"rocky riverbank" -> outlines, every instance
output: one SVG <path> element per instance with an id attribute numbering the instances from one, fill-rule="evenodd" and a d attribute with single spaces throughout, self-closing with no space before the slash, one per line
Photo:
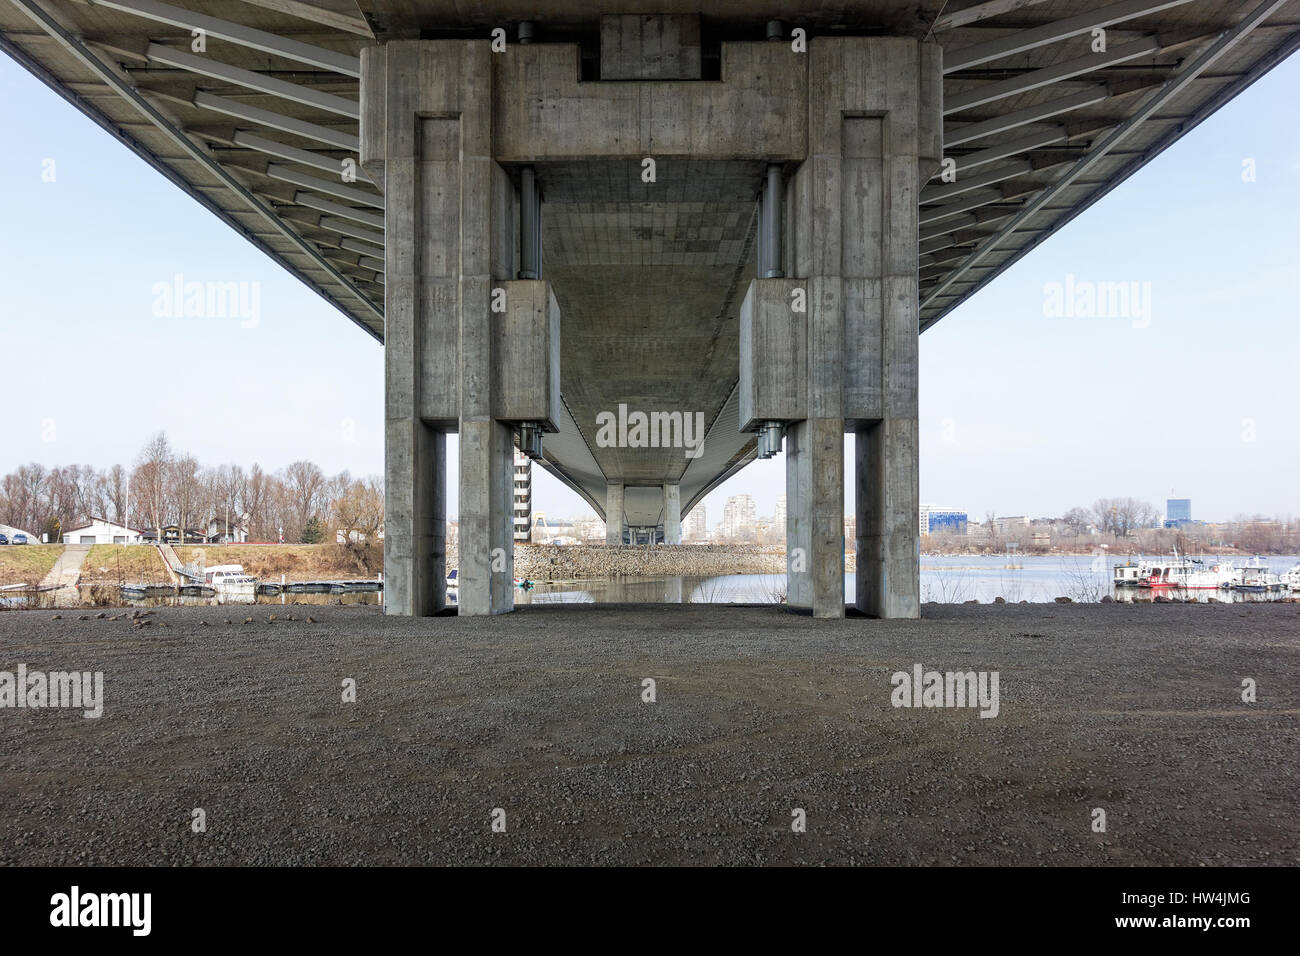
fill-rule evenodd
<path id="1" fill-rule="evenodd" d="M 706 576 L 732 574 L 782 574 L 786 569 L 785 548 L 780 546 L 697 545 L 641 547 L 516 545 L 514 552 L 514 575 L 536 581 L 561 581 L 656 575 Z M 456 554 L 448 554 L 448 568 L 456 567 Z"/>

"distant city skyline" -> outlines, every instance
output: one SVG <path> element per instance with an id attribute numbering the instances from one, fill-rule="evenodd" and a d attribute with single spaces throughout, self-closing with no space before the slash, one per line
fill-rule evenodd
<path id="1" fill-rule="evenodd" d="M 1300 236 L 1293 219 L 1300 202 L 1300 128 L 1274 119 L 1289 114 L 1300 79 L 1300 58 L 1292 56 L 920 338 L 920 500 L 944 503 L 980 521 L 986 513 L 1056 516 L 1105 496 L 1133 496 L 1159 507 L 1170 497 L 1191 498 L 1198 520 L 1300 514 L 1298 387 L 1293 371 L 1295 302 L 1300 298 Z M 160 430 L 206 465 L 255 462 L 271 472 L 303 458 L 359 477 L 383 472 L 383 352 L 374 341 L 13 62 L 1 56 L 0 200 L 11 228 L 0 233 L 0 327 L 6 354 L 0 390 L 7 411 L 0 473 L 34 460 L 48 466 L 129 464 L 149 437 Z M 175 278 L 248 284 L 257 290 L 257 320 L 185 318 L 183 308 L 159 315 L 158 287 L 174 288 Z M 771 515 L 785 488 L 785 456 L 752 463 L 703 499 L 715 524 L 732 494 L 750 494 L 759 515 Z M 1141 291 L 1132 318 L 1087 318 L 1087 309 L 1063 307 L 1063 295 L 1123 282 Z M 533 510 L 574 518 L 594 512 L 558 479 L 535 468 Z M 448 475 L 457 474 L 455 436 L 449 440 Z M 448 481 L 448 514 L 456 514 L 457 483 Z M 846 481 L 846 512 L 852 514 L 852 474 Z"/>

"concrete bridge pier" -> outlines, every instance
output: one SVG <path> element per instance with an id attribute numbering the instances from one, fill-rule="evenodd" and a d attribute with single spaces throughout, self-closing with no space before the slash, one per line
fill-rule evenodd
<path id="1" fill-rule="evenodd" d="M 766 449 L 786 431 L 789 601 L 822 617 L 843 616 L 843 435 L 858 432 L 858 607 L 884 617 L 918 615 L 916 390 L 919 313 L 916 262 L 919 188 L 940 162 L 940 50 L 907 37 L 817 37 L 802 52 L 782 43 L 724 42 L 722 81 L 701 82 L 689 56 L 667 81 L 644 72 L 660 61 L 635 43 L 602 43 L 603 64 L 620 74 L 619 82 L 582 82 L 573 44 L 517 44 L 496 55 L 487 40 L 395 40 L 362 53 L 361 160 L 385 194 L 386 405 L 388 614 L 431 614 L 444 605 L 445 434 L 459 432 L 459 613 L 492 615 L 512 609 L 512 450 L 515 431 L 555 433 L 568 413 L 559 398 L 560 306 L 541 269 L 540 190 L 553 188 L 558 213 L 577 234 L 611 229 L 626 207 L 654 207 L 656 220 L 684 225 L 703 208 L 715 222 L 743 221 L 749 188 L 763 192 L 758 277 L 743 286 L 739 270 L 753 267 L 709 247 L 676 253 L 676 236 L 642 226 L 624 238 L 656 271 L 607 262 L 602 272 L 571 261 L 553 270 L 575 327 L 579 362 L 629 347 L 652 353 L 673 337 L 694 335 L 702 308 L 739 311 L 738 434 L 762 430 Z M 680 542 L 681 488 L 690 471 L 661 453 L 657 466 L 632 444 L 593 469 L 604 476 L 607 543 L 620 545 L 630 514 L 644 531 L 659 490 L 664 540 Z M 642 387 L 646 404 L 669 404 L 683 387 L 672 364 L 696 360 L 667 348 Z M 606 329 L 602 320 L 615 287 L 664 338 L 643 337 L 634 324 Z M 648 25 L 636 17 L 609 23 L 612 38 L 640 37 Z M 622 394 L 598 389 L 604 401 L 578 406 L 586 428 L 593 408 L 621 407 Z M 735 367 L 710 347 L 710 381 L 724 382 Z M 577 395 L 593 387 L 591 366 L 582 366 L 569 385 Z M 737 442 L 731 462 L 743 462 L 744 442 Z"/>
<path id="2" fill-rule="evenodd" d="M 385 524 L 386 614 L 431 615 L 445 605 L 446 433 L 459 432 L 459 614 L 501 614 L 513 608 L 512 488 L 514 433 L 519 423 L 535 423 L 552 432 L 558 399 L 559 310 L 545 281 L 517 279 L 518 200 L 515 182 L 492 157 L 491 56 L 488 43 L 397 41 L 362 51 L 362 163 L 371 177 L 383 185 L 386 200 L 385 333 L 386 520 Z"/>
<path id="3" fill-rule="evenodd" d="M 664 544 L 671 545 L 680 545 L 682 541 L 680 506 L 680 485 L 675 483 L 664 483 L 663 488 L 663 514 Z"/>
<path id="4" fill-rule="evenodd" d="M 624 510 L 624 484 L 617 482 L 611 482 L 606 485 L 606 502 L 605 511 L 606 533 L 606 545 L 615 546 L 623 544 Z"/>
<path id="5" fill-rule="evenodd" d="M 939 48 L 907 38 L 815 38 L 808 49 L 808 156 L 791 175 L 784 197 L 782 264 L 752 282 L 741 311 L 741 423 L 745 431 L 776 421 L 785 425 L 788 602 L 821 618 L 844 614 L 843 434 L 855 431 L 857 608 L 878 617 L 919 617 L 917 366 L 919 315 L 916 257 L 919 190 L 941 160 L 941 69 Z"/>

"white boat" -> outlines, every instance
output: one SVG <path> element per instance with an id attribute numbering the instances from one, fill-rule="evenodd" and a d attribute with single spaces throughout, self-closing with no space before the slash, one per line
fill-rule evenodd
<path id="1" fill-rule="evenodd" d="M 1270 570 L 1263 562 L 1262 557 L 1256 556 L 1244 566 L 1238 566 L 1237 570 L 1241 572 L 1241 579 L 1232 585 L 1235 590 L 1255 592 L 1266 592 L 1284 589 L 1284 585 L 1280 576 Z"/>
<path id="2" fill-rule="evenodd" d="M 1185 575 L 1181 586 L 1190 590 L 1216 590 L 1232 587 L 1241 577 L 1241 572 L 1230 563 L 1221 560 L 1210 566 L 1206 566 L 1198 560 L 1193 560 L 1194 568 Z"/>
<path id="3" fill-rule="evenodd" d="M 1300 591 L 1300 563 L 1297 564 L 1284 573 L 1281 577 L 1283 584 L 1292 591 Z"/>
<path id="4" fill-rule="evenodd" d="M 1184 557 L 1143 560 L 1139 562 L 1137 573 L 1137 586 L 1143 588 L 1166 589 L 1187 587 L 1187 582 L 1193 573 L 1199 570 L 1196 563 Z"/>
<path id="5" fill-rule="evenodd" d="M 1143 563 L 1137 563 L 1130 560 L 1122 564 L 1115 565 L 1113 569 L 1113 583 L 1115 587 L 1137 587 L 1140 583 L 1140 575 Z"/>
<path id="6" fill-rule="evenodd" d="M 241 597 L 254 598 L 256 593 L 256 578 L 245 573 L 242 565 L 230 564 L 213 566 L 205 570 L 204 577 L 205 583 L 221 597 Z"/>
<path id="7" fill-rule="evenodd" d="M 446 576 L 446 587 L 450 590 L 458 590 L 458 569 L 452 569 Z"/>

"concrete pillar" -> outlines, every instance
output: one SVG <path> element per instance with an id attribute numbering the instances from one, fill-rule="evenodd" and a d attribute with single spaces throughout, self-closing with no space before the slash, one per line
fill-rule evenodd
<path id="1" fill-rule="evenodd" d="M 806 286 L 806 418 L 787 428 L 787 537 L 790 605 L 811 608 L 816 617 L 843 615 L 843 433 L 857 431 L 857 605 L 866 612 L 887 617 L 915 617 L 919 606 L 917 456 L 916 427 L 918 304 L 916 262 L 918 192 L 941 155 L 941 68 L 938 48 L 906 38 L 814 38 L 809 48 L 809 157 L 798 169 L 788 192 L 785 261 Z"/>
<path id="2" fill-rule="evenodd" d="M 605 514 L 606 528 L 606 545 L 621 545 L 624 519 L 624 485 L 620 483 L 607 483 L 607 490 Z"/>
<path id="3" fill-rule="evenodd" d="M 445 432 L 459 430 L 459 614 L 498 613 L 512 609 L 512 427 L 493 418 L 494 377 L 490 294 L 495 282 L 514 278 L 514 196 L 508 175 L 492 160 L 491 46 L 485 41 L 397 41 L 362 51 L 362 161 L 367 169 L 381 172 L 386 206 L 385 304 L 386 402 L 386 613 L 404 615 L 429 615 L 445 604 Z"/>
<path id="4" fill-rule="evenodd" d="M 918 430 L 917 417 L 888 417 L 875 425 L 859 429 L 855 436 L 856 480 L 856 542 L 858 566 L 856 577 L 856 606 L 865 613 L 884 618 L 919 618 L 919 491 L 917 466 Z"/>
<path id="5" fill-rule="evenodd" d="M 788 428 L 785 441 L 787 506 L 787 600 L 790 606 L 811 609 L 815 617 L 835 618 L 844 615 L 843 510 L 843 423 L 840 419 L 819 418 L 795 422 Z"/>
<path id="6" fill-rule="evenodd" d="M 665 483 L 663 487 L 663 513 L 664 543 L 671 545 L 681 545 L 682 539 L 680 508 L 680 485 L 675 483 Z"/>
<path id="7" fill-rule="evenodd" d="M 513 610 L 513 425 L 494 419 L 496 394 L 503 387 L 494 373 L 492 316 L 489 304 L 493 287 L 513 277 L 513 267 L 493 238 L 512 235 L 515 216 L 514 190 L 507 174 L 490 157 L 490 136 L 480 140 L 476 137 L 474 150 L 462 139 L 461 158 L 464 205 L 475 203 L 461 221 L 462 243 L 460 284 L 462 303 L 460 331 L 459 500 L 458 554 L 460 559 L 458 613 L 462 615 L 500 614 Z"/>

